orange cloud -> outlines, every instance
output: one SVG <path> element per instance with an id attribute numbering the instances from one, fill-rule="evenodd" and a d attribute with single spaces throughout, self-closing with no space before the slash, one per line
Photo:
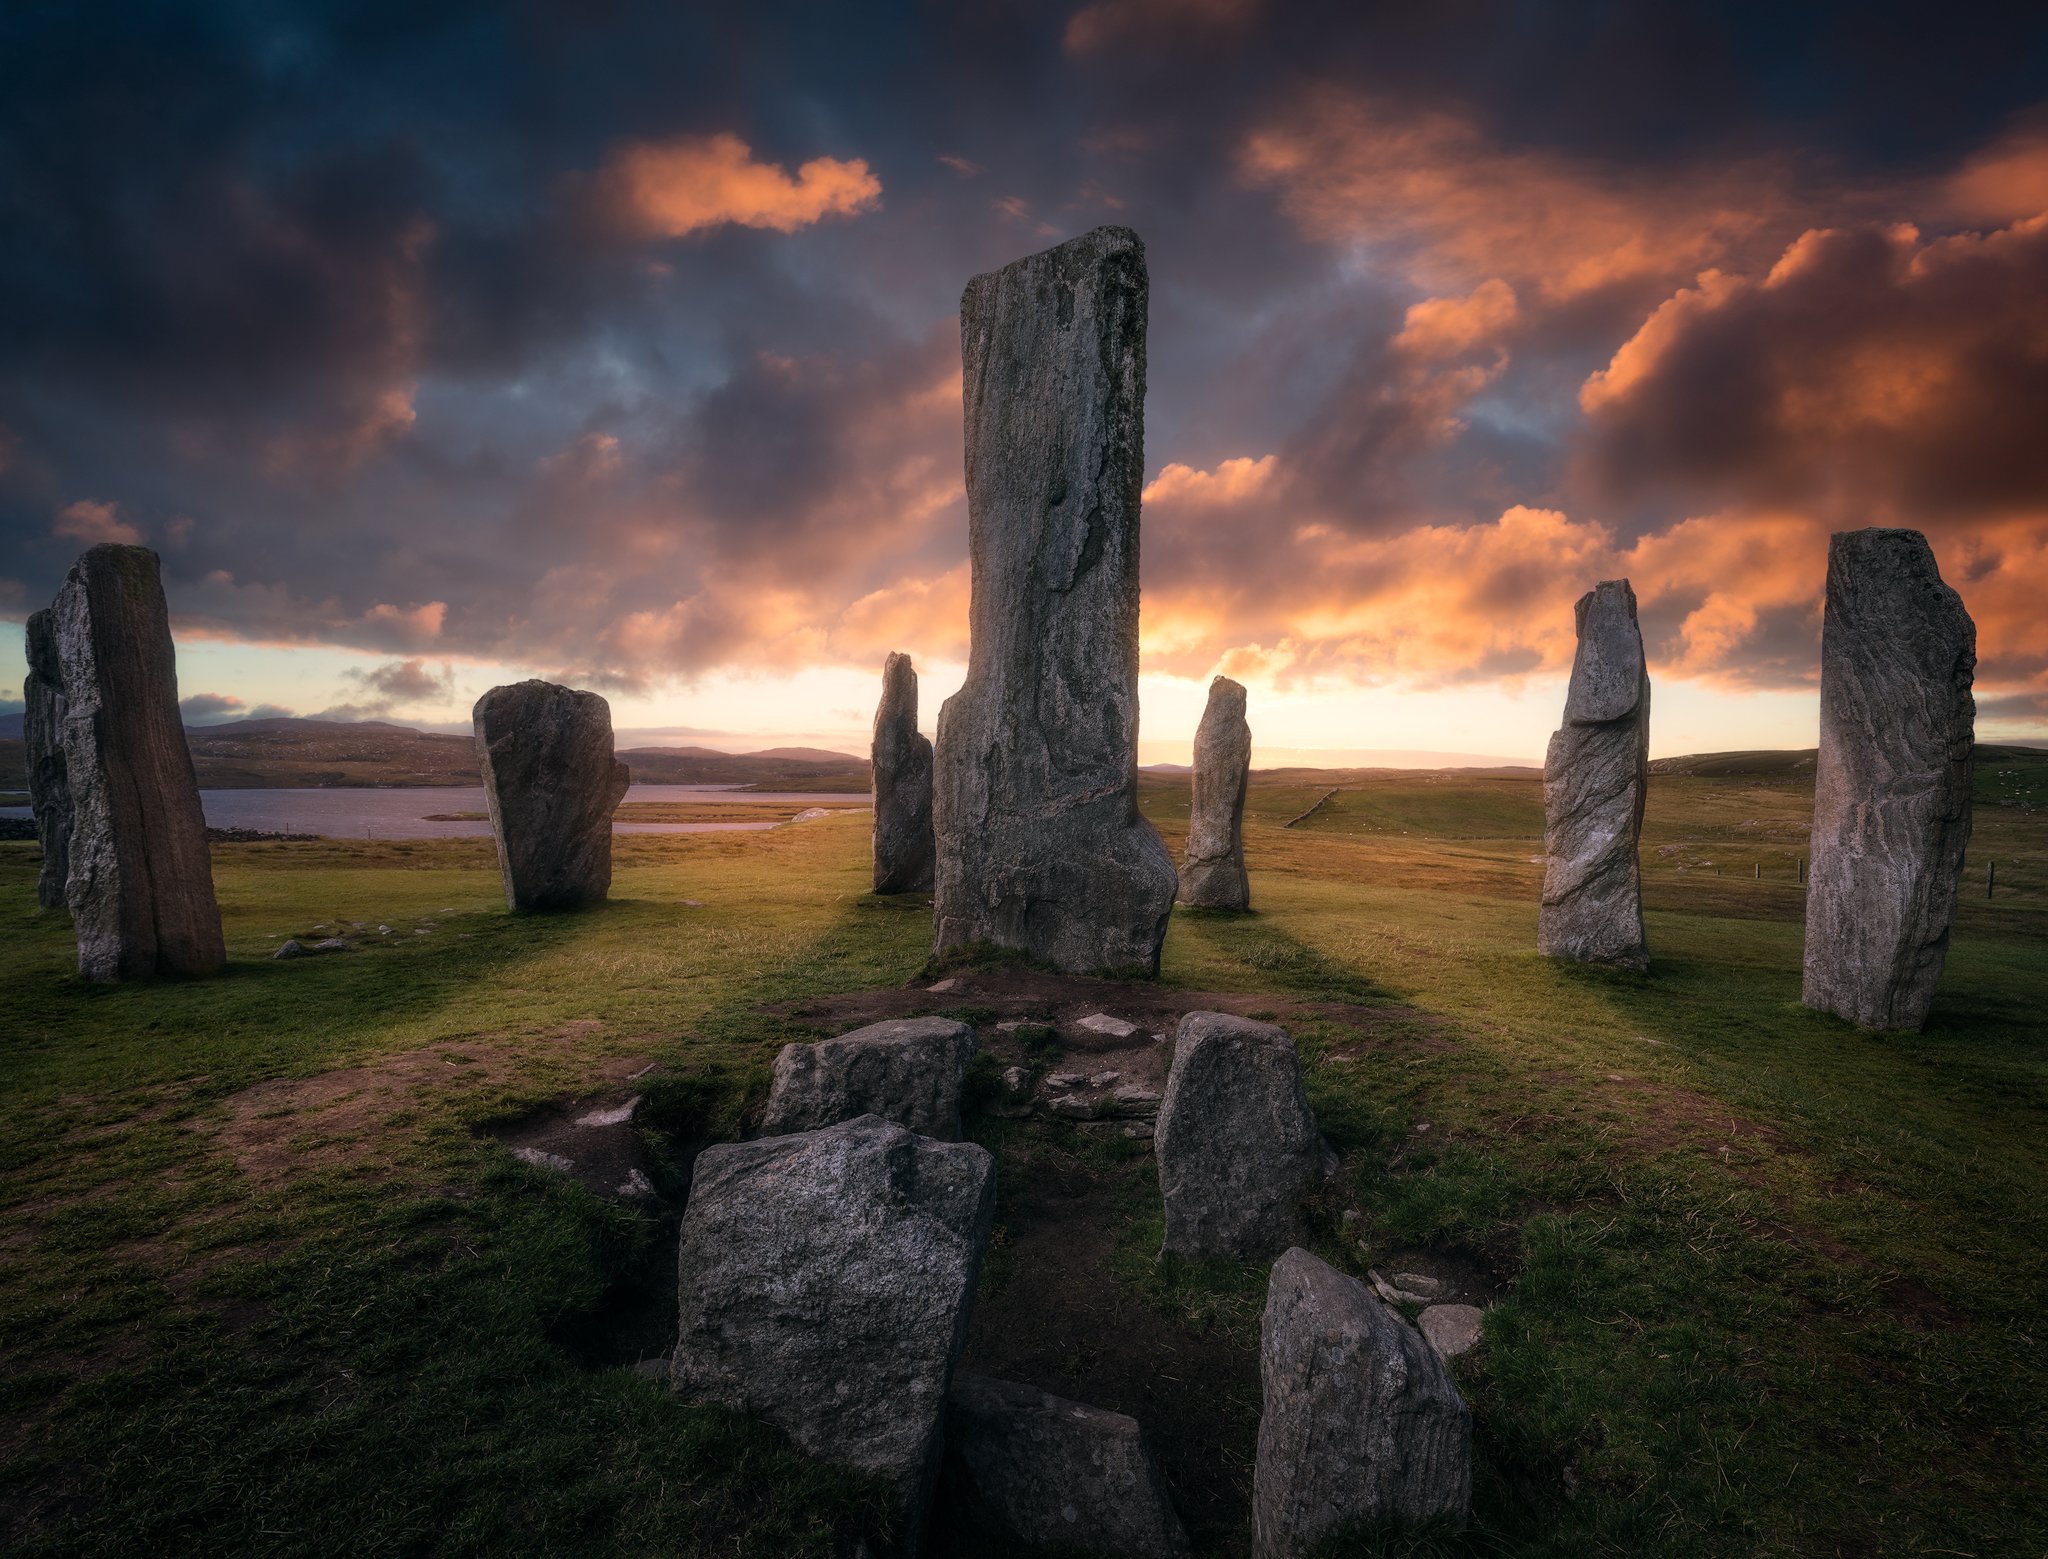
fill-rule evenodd
<path id="1" fill-rule="evenodd" d="M 1948 181 L 1944 191 L 1948 209 L 1968 220 L 1989 221 L 2002 224 L 2048 212 L 2048 119 L 2036 118 L 2021 125 L 1969 158 Z"/>
<path id="2" fill-rule="evenodd" d="M 726 224 L 790 232 L 830 217 L 853 216 L 878 204 L 883 188 L 864 160 L 821 157 L 804 163 L 793 176 L 776 164 L 755 160 L 748 143 L 729 133 L 655 143 L 635 143 L 613 152 L 598 180 L 623 218 L 647 235 L 671 238 Z"/>
<path id="3" fill-rule="evenodd" d="M 133 525 L 119 518 L 117 503 L 79 500 L 59 511 L 54 530 L 56 537 L 77 541 L 87 546 L 106 543 L 141 544 L 142 533 Z"/>
<path id="4" fill-rule="evenodd" d="M 1393 340 L 1394 351 L 1420 359 L 1457 358 L 1484 346 L 1496 345 L 1520 323 L 1521 317 L 1515 292 L 1504 280 L 1491 278 L 1465 297 L 1432 297 L 1407 309 L 1402 330 Z"/>
<path id="5" fill-rule="evenodd" d="M 1328 88 L 1309 95 L 1279 121 L 1252 134 L 1240 152 L 1239 173 L 1249 183 L 1277 188 L 1285 211 L 1313 238 L 1402 252 L 1420 283 L 1434 289 L 1500 278 L 1562 300 L 1616 283 L 1682 276 L 1713 262 L 1767 228 L 1789 206 L 1789 176 L 1778 164 L 1761 161 L 1704 170 L 1682 177 L 1623 174 L 1547 151 L 1513 151 L 1494 144 L 1473 122 L 1454 113 L 1391 111 L 1361 96 Z"/>

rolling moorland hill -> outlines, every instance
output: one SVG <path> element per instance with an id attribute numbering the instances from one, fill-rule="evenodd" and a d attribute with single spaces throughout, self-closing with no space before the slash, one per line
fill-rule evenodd
<path id="1" fill-rule="evenodd" d="M 482 781 L 469 735 L 433 733 L 382 721 L 344 722 L 297 718 L 277 718 L 186 728 L 202 789 L 477 785 Z M 868 764 L 863 758 L 811 748 L 779 748 L 750 754 L 731 754 L 700 747 L 629 749 L 620 753 L 638 783 L 759 785 L 767 788 L 830 791 L 868 788 Z M 18 714 L 0 722 L 0 790 L 18 790 L 25 785 L 25 755 Z"/>

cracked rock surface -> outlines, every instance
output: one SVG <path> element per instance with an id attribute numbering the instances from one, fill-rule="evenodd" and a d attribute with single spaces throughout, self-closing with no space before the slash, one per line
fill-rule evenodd
<path id="1" fill-rule="evenodd" d="M 1942 972 L 1972 818 L 1975 628 L 1957 593 L 1941 580 L 1931 548 L 1918 531 L 1870 527 L 1831 538 L 1822 639 L 1821 716 L 1807 906 L 1802 1001 L 1872 1030 L 1916 1030 L 1924 1024 Z"/>
<path id="2" fill-rule="evenodd" d="M 1544 773 L 1546 821 L 1545 870 L 1538 930 L 1538 949 L 1546 955 L 1640 970 L 1649 967 L 1642 913 L 1638 848 L 1647 789 L 1650 687 L 1633 592 L 1628 580 L 1604 581 L 1576 603 L 1578 643 L 1562 725 L 1549 742 Z"/>
<path id="3" fill-rule="evenodd" d="M 1178 877 L 1164 842 L 1137 810 L 1139 532 L 1148 283 L 1143 245 L 1131 230 L 1108 226 L 970 281 L 961 306 L 971 571 L 970 654 L 966 682 L 941 710 L 935 772 L 935 949 L 983 943 L 1026 951 L 1067 972 L 1134 971 L 1155 976 Z"/>

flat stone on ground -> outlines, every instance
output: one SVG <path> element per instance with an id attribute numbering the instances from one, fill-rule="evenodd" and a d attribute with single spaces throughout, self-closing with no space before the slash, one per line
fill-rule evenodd
<path id="1" fill-rule="evenodd" d="M 1471 1351 L 1480 1343 L 1483 1312 L 1478 1307 L 1461 1304 L 1437 1304 L 1423 1310 L 1417 1323 L 1423 1335 L 1441 1356 L 1448 1359 Z"/>

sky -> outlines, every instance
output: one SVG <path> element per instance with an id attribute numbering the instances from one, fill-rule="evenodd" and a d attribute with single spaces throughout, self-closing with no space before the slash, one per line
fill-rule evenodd
<path id="1" fill-rule="evenodd" d="M 407 3 L 13 6 L 0 15 L 0 712 L 21 707 L 21 626 L 87 544 L 138 540 L 161 553 L 190 721 L 290 712 L 457 727 L 486 687 L 534 674 L 605 692 L 627 742 L 862 749 L 887 651 L 919 663 L 926 729 L 964 674 L 968 596 L 957 305 L 967 278 L 1110 221 L 1145 238 L 1151 282 L 1141 645 L 1142 759 L 1183 762 L 1211 675 L 1245 681 L 1261 753 L 1422 749 L 1536 760 L 1561 709 L 1576 597 L 1604 577 L 1633 581 L 1652 665 L 1654 754 L 1812 744 L 1827 535 L 1871 523 L 1921 528 L 1977 623 L 1980 738 L 2048 740 L 2048 7 L 1785 3 L 1312 5 L 1255 0 L 1109 0 L 933 6 Z"/>

